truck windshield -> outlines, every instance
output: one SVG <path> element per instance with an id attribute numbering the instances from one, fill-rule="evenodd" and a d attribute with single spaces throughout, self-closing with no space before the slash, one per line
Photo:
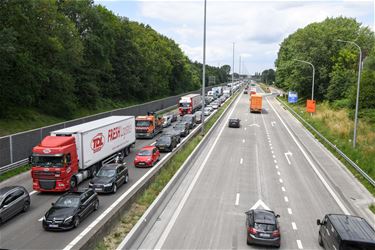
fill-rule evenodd
<path id="1" fill-rule="evenodd" d="M 150 123 L 150 121 L 144 120 L 138 120 L 140 121 L 136 121 L 136 127 L 149 127 Z"/>
<path id="2" fill-rule="evenodd" d="M 190 107 L 190 103 L 186 102 L 180 102 L 180 107 L 187 107 L 185 108 Z"/>
<path id="3" fill-rule="evenodd" d="M 58 167 L 63 167 L 63 156 L 47 156 L 49 155 L 41 156 L 40 155 L 36 156 L 34 155 L 32 158 L 32 164 L 38 166 Z"/>

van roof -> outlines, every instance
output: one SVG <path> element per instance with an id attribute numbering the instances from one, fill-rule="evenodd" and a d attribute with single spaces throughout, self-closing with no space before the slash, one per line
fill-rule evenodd
<path id="1" fill-rule="evenodd" d="M 346 241 L 369 242 L 375 243 L 375 231 L 369 224 L 366 220 L 360 217 L 356 216 L 340 214 L 329 214 L 328 216 L 332 224 L 340 236 L 342 240 Z"/>

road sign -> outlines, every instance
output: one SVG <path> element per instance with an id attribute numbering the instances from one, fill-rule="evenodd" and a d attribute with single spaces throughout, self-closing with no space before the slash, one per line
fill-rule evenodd
<path id="1" fill-rule="evenodd" d="M 315 113 L 316 109 L 316 101 L 314 100 L 307 100 L 306 108 L 306 112 L 313 113 Z"/>
<path id="2" fill-rule="evenodd" d="M 288 102 L 291 103 L 296 103 L 298 99 L 298 95 L 297 92 L 291 91 L 289 91 L 288 94 Z"/>

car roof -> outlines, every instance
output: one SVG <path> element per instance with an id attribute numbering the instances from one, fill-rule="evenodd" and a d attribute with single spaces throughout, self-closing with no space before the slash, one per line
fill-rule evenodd
<path id="1" fill-rule="evenodd" d="M 152 150 L 156 147 L 155 146 L 147 145 L 149 146 L 145 146 L 140 149 L 142 150 Z"/>
<path id="2" fill-rule="evenodd" d="M 342 240 L 351 241 L 370 242 L 375 243 L 375 231 L 369 224 L 366 220 L 360 217 L 356 216 L 340 214 L 329 214 L 328 217 L 334 227 L 340 236 Z"/>
<path id="3" fill-rule="evenodd" d="M 0 188 L 0 197 L 4 195 L 9 192 L 9 191 L 14 189 L 19 188 L 24 190 L 24 187 L 20 186 L 5 186 L 7 187 Z"/>
<path id="4" fill-rule="evenodd" d="M 275 214 L 273 211 L 261 209 L 255 209 L 254 212 L 254 221 L 257 223 L 271 224 L 275 224 L 276 223 L 276 219 Z"/>

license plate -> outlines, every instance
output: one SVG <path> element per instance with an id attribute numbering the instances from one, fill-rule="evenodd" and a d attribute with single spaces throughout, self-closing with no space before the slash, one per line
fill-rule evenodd
<path id="1" fill-rule="evenodd" d="M 54 224 L 50 224 L 49 227 L 52 228 L 58 228 L 58 225 Z"/>
<path id="2" fill-rule="evenodd" d="M 96 191 L 101 191 L 103 189 L 101 188 L 95 188 Z"/>
<path id="3" fill-rule="evenodd" d="M 270 236 L 270 234 L 264 233 L 260 233 L 259 236 L 262 237 L 269 238 Z"/>

